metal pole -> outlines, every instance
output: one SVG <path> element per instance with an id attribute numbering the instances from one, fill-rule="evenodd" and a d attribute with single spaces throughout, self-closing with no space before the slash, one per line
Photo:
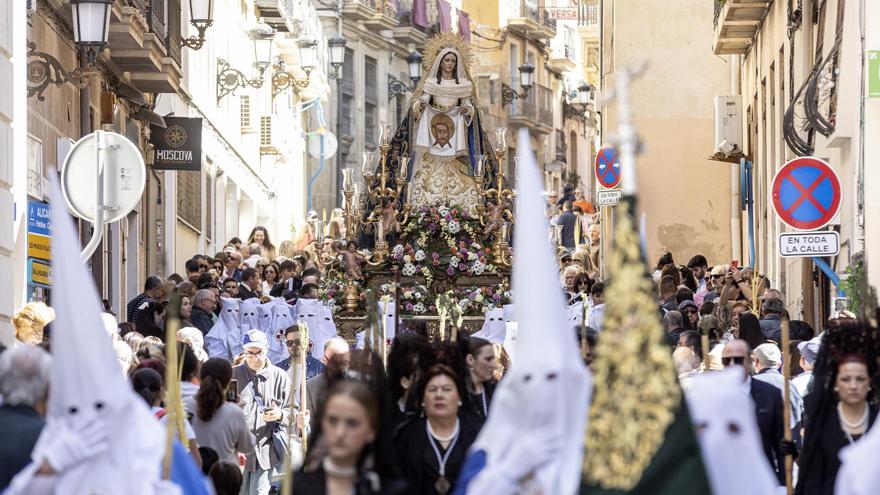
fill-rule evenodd
<path id="1" fill-rule="evenodd" d="M 783 357 L 783 374 L 784 378 L 783 395 L 784 395 L 783 426 L 784 439 L 789 443 L 792 439 L 792 434 L 790 424 L 791 405 L 790 392 L 790 368 L 789 337 L 789 322 L 787 318 L 781 320 L 781 334 Z M 791 495 L 793 483 L 792 477 L 793 457 L 789 454 L 785 454 L 785 473 L 786 491 L 787 495 Z"/>
<path id="2" fill-rule="evenodd" d="M 104 140 L 104 131 L 98 130 L 95 133 L 96 169 L 97 167 L 97 186 L 96 191 L 97 199 L 93 222 L 93 229 L 91 238 L 89 242 L 82 251 L 81 256 L 84 262 L 88 260 L 99 246 L 103 237 L 104 223 L 104 169 L 103 152 L 106 148 Z"/>

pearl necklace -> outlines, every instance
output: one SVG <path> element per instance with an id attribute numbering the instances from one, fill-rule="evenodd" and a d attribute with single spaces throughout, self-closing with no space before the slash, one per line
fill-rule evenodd
<path id="1" fill-rule="evenodd" d="M 357 469 L 353 466 L 340 466 L 334 463 L 328 455 L 322 462 L 322 466 L 326 474 L 335 478 L 346 479 L 353 479 L 357 477 Z"/>
<path id="2" fill-rule="evenodd" d="M 443 437 L 436 434 L 430 424 L 430 421 L 426 421 L 428 431 L 431 436 L 438 441 L 442 443 L 448 442 L 458 435 L 459 431 L 459 421 L 460 420 L 456 419 L 456 423 L 454 428 L 452 432 L 449 436 Z"/>
<path id="3" fill-rule="evenodd" d="M 869 415 L 869 409 L 866 403 L 864 410 L 860 418 L 854 423 L 849 422 L 846 417 L 842 409 L 842 405 L 839 401 L 837 406 L 839 418 L 842 425 L 851 430 L 861 429 L 866 423 L 868 419 Z"/>

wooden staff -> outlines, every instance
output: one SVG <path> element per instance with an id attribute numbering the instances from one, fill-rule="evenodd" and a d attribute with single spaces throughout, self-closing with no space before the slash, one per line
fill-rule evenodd
<path id="1" fill-rule="evenodd" d="M 701 342 L 703 358 L 702 361 L 703 367 L 703 371 L 709 371 L 709 354 L 710 350 L 709 348 L 710 344 L 708 334 L 704 332 L 701 332 Z"/>
<path id="2" fill-rule="evenodd" d="M 309 339 L 308 332 L 308 325 L 303 321 L 297 322 L 300 332 L 300 341 L 299 345 L 301 370 L 300 375 L 300 410 L 305 410 L 306 404 L 306 365 Z M 292 467 L 292 451 L 289 447 L 284 459 L 284 475 L 282 482 L 281 491 L 282 495 L 292 495 L 293 470 Z M 296 417 L 297 413 L 294 398 L 296 394 L 296 378 L 294 373 L 291 373 L 290 388 L 289 413 L 288 417 L 292 427 L 296 427 Z M 301 443 L 303 450 L 303 456 L 307 451 L 307 443 L 306 428 L 301 428 Z M 294 362 L 291 358 L 291 366 Z"/>
<path id="3" fill-rule="evenodd" d="M 792 434 L 790 424 L 791 405 L 789 380 L 790 380 L 789 326 L 788 318 L 782 318 L 781 323 L 782 350 L 783 352 L 783 367 L 784 385 L 783 389 L 784 403 L 783 419 L 784 425 L 784 438 L 786 442 L 792 441 Z M 791 454 L 785 454 L 785 473 L 786 491 L 787 495 L 792 495 L 793 480 L 792 477 L 793 459 Z"/>
<path id="4" fill-rule="evenodd" d="M 582 306 L 582 321 L 580 327 L 581 331 L 580 340 L 580 346 L 581 356 L 582 360 L 586 360 L 588 351 L 587 330 L 587 319 L 589 308 L 585 302 Z"/>
<path id="5" fill-rule="evenodd" d="M 169 309 L 169 317 L 166 323 L 166 333 L 165 337 L 166 347 L 166 366 L 164 379 L 166 386 L 165 406 L 167 420 L 165 454 L 163 459 L 162 472 L 163 479 L 170 479 L 173 456 L 173 445 L 175 434 L 187 451 L 189 447 L 185 432 L 184 420 L 180 390 L 180 369 L 183 361 L 178 359 L 177 331 L 180 325 L 176 308 L 179 308 L 179 296 L 175 295 L 172 299 Z"/>
<path id="6" fill-rule="evenodd" d="M 377 349 L 382 359 L 383 367 L 387 365 L 387 354 L 386 350 L 387 330 L 387 314 L 390 303 L 390 298 L 386 298 L 382 306 L 381 323 L 381 342 L 378 343 Z"/>

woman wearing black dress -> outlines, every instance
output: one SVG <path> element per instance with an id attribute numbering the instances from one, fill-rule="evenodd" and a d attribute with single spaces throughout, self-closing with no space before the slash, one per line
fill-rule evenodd
<path id="1" fill-rule="evenodd" d="M 396 495 L 406 493 L 404 481 L 393 479 L 375 465 L 376 442 L 379 437 L 381 423 L 379 402 L 373 392 L 364 384 L 351 380 L 341 380 L 332 385 L 327 392 L 324 408 L 317 429 L 313 434 L 314 442 L 302 469 L 294 475 L 293 493 L 316 495 Z"/>
<path id="2" fill-rule="evenodd" d="M 461 413 L 461 398 L 464 390 L 456 373 L 447 365 L 434 365 L 424 374 L 420 382 L 419 390 L 425 417 L 414 420 L 401 430 L 394 440 L 402 475 L 409 483 L 408 494 L 445 495 L 452 492 L 469 448 L 476 438 L 479 428 Z"/>
<path id="3" fill-rule="evenodd" d="M 870 428 L 878 415 L 877 398 L 878 370 L 874 332 L 865 325 L 852 322 L 838 325 L 825 331 L 813 375 L 813 381 L 807 394 L 804 419 L 805 423 L 804 448 L 799 460 L 799 478 L 796 490 L 797 495 L 832 495 L 840 463 L 838 455 L 842 448 L 858 441 Z"/>
<path id="4" fill-rule="evenodd" d="M 498 367 L 498 363 L 493 346 L 489 341 L 480 338 L 470 337 L 468 341 L 468 352 L 465 358 L 469 374 L 467 384 L 467 388 L 470 395 L 469 408 L 469 417 L 476 423 L 481 426 L 487 419 L 492 396 L 495 387 L 494 376 L 495 371 Z"/>

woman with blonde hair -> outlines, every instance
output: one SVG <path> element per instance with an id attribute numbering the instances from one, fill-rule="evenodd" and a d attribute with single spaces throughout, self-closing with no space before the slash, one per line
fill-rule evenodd
<path id="1" fill-rule="evenodd" d="M 12 322 L 15 329 L 16 339 L 25 344 L 40 344 L 43 340 L 43 330 L 46 325 L 55 319 L 55 313 L 53 309 L 42 302 L 29 302 L 13 316 Z"/>
<path id="2" fill-rule="evenodd" d="M 276 258 L 292 259 L 296 254 L 296 247 L 292 240 L 283 240 L 278 249 L 278 253 Z"/>

